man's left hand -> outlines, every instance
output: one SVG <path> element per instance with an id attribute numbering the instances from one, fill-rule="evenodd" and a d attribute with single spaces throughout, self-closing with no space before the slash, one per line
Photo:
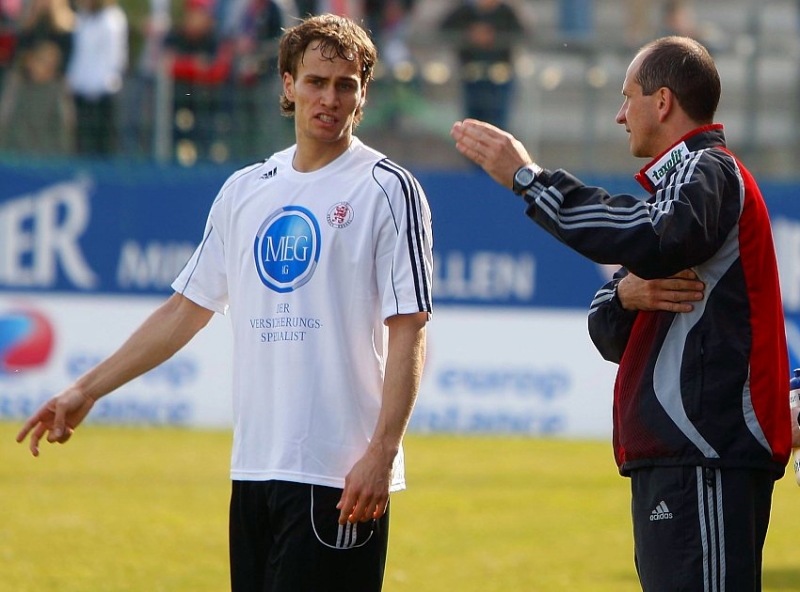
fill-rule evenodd
<path id="1" fill-rule="evenodd" d="M 694 308 L 693 303 L 703 300 L 705 286 L 693 270 L 687 269 L 667 278 L 647 280 L 642 279 L 630 273 L 620 281 L 617 287 L 617 295 L 622 306 L 626 310 L 664 311 L 679 313 L 691 312 Z"/>
<path id="2" fill-rule="evenodd" d="M 392 465 L 387 463 L 378 453 L 369 448 L 364 456 L 356 463 L 345 478 L 345 486 L 340 500 L 336 508 L 340 510 L 339 524 L 362 522 L 380 518 L 384 513 L 388 504 Z"/>

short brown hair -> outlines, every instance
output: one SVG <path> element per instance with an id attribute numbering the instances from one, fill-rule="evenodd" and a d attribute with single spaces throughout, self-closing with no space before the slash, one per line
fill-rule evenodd
<path id="1" fill-rule="evenodd" d="M 636 80 L 641 86 L 644 95 L 651 95 L 661 88 L 666 87 L 673 92 L 680 106 L 693 121 L 705 124 L 712 122 L 721 96 L 721 85 L 719 75 L 712 57 L 704 46 L 696 40 L 686 37 L 670 36 L 658 39 L 644 46 L 639 53 L 646 52 L 639 68 Z"/>
<path id="2" fill-rule="evenodd" d="M 373 77 L 374 68 L 377 61 L 377 50 L 368 33 L 351 19 L 331 14 L 323 14 L 309 17 L 297 25 L 285 31 L 280 41 L 278 63 L 279 73 L 282 79 L 286 72 L 295 77 L 305 51 L 311 42 L 318 41 L 321 55 L 326 59 L 332 60 L 337 58 L 355 62 L 359 68 L 362 87 L 366 87 Z M 295 106 L 282 92 L 280 99 L 281 114 L 290 117 L 294 115 Z M 359 123 L 363 116 L 362 107 L 359 106 L 355 115 L 354 124 Z"/>

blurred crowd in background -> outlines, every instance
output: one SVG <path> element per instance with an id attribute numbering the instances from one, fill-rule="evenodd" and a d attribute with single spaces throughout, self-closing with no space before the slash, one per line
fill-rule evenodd
<path id="1" fill-rule="evenodd" d="M 614 159 L 627 148 L 613 121 L 626 64 L 640 45 L 660 34 L 682 34 L 702 40 L 717 57 L 723 76 L 723 104 L 744 149 L 763 153 L 766 172 L 792 175 L 798 155 L 798 0 L 472 0 L 0 0 L 0 158 L 75 157 L 176 162 L 188 167 L 202 162 L 238 164 L 259 159 L 293 142 L 292 122 L 279 115 L 280 82 L 275 67 L 279 35 L 303 15 L 325 12 L 343 13 L 364 23 L 374 36 L 381 59 L 359 134 L 407 165 L 421 164 L 442 168 L 465 166 L 448 146 L 447 133 L 454 120 L 467 116 L 490 121 L 522 138 L 536 153 L 563 159 L 557 164 L 593 170 L 630 169 Z"/>

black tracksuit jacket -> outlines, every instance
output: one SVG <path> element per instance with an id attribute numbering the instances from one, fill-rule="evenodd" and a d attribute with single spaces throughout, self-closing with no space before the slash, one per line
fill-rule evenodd
<path id="1" fill-rule="evenodd" d="M 782 475 L 789 457 L 791 440 L 788 398 L 788 355 L 776 260 L 768 211 L 753 177 L 726 148 L 722 125 L 709 125 L 693 131 L 638 173 L 637 179 L 651 194 L 646 200 L 629 195 L 612 195 L 600 188 L 587 186 L 564 170 L 547 171 L 526 194 L 527 215 L 559 240 L 597 263 L 620 264 L 623 268 L 596 295 L 589 311 L 589 333 L 602 357 L 619 364 L 614 393 L 613 421 L 615 457 L 622 475 L 641 467 L 682 465 L 763 469 Z M 690 267 L 705 284 L 705 298 L 689 313 L 624 311 L 616 295 L 616 285 L 628 271 L 646 279 L 666 277 Z"/>

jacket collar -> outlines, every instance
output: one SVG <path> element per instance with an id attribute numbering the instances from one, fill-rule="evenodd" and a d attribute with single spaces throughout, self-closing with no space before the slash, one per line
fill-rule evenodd
<path id="1" fill-rule="evenodd" d="M 725 138 L 722 124 L 710 124 L 693 130 L 681 138 L 669 148 L 653 160 L 633 177 L 651 194 L 658 189 L 671 170 L 690 155 L 689 154 L 703 148 L 725 146 Z"/>

